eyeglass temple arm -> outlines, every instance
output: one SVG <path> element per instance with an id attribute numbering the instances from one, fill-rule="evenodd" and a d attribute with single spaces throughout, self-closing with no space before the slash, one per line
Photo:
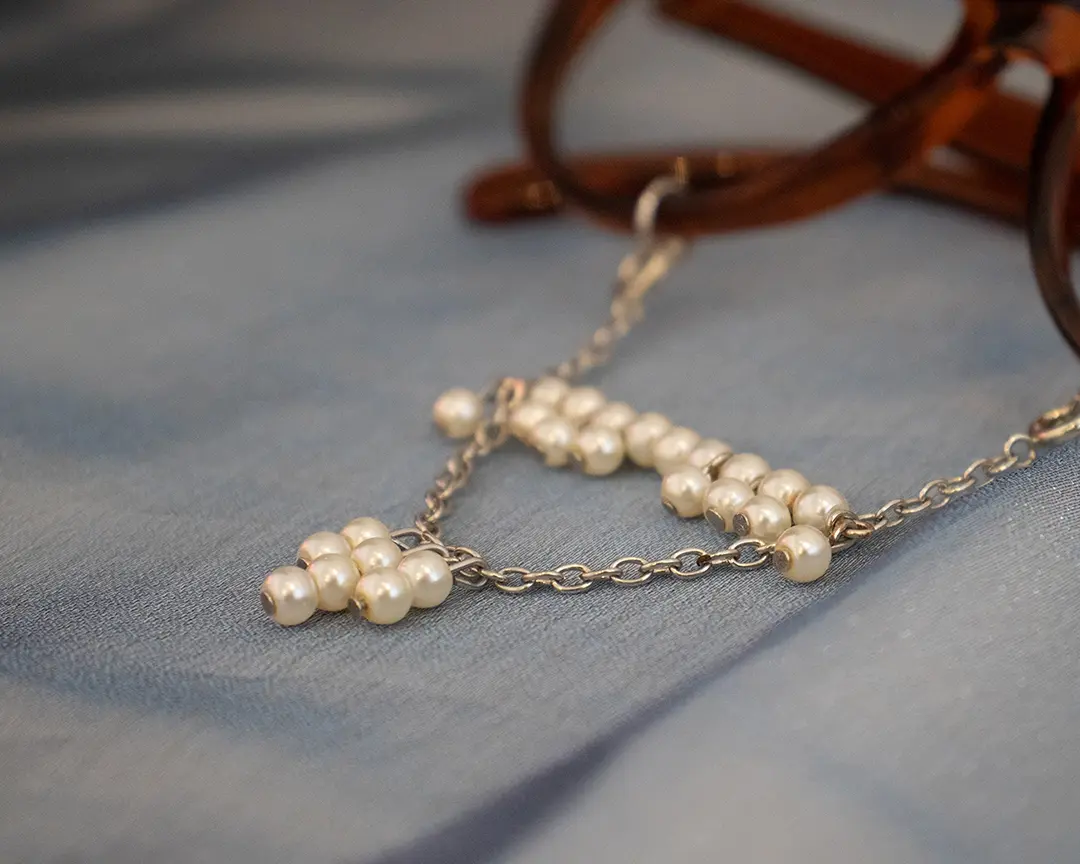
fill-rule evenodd
<path id="1" fill-rule="evenodd" d="M 661 174 L 701 176 L 711 172 L 721 179 L 717 182 L 732 182 L 779 159 L 791 158 L 798 150 L 773 148 L 736 148 L 704 151 L 686 148 L 646 153 L 607 153 L 579 155 L 570 159 L 570 166 L 594 188 L 615 196 L 630 196 Z M 949 203 L 1013 224 L 1023 224 L 1026 212 L 1027 184 L 1023 175 L 989 162 L 959 161 L 946 167 L 929 164 L 913 166 L 897 175 L 892 190 Z M 562 210 L 564 204 L 553 184 L 534 166 L 527 163 L 513 163 L 491 168 L 472 180 L 465 192 L 465 212 L 472 221 L 497 224 L 506 222 L 548 217 Z M 1080 239 L 1080 198 L 1069 206 L 1070 236 Z"/>
<path id="2" fill-rule="evenodd" d="M 1080 69 L 1068 74 L 1054 77 L 1050 95 L 1038 129 L 1031 174 L 1031 190 L 1028 233 L 1033 265 L 1040 291 L 1058 329 L 1076 354 L 1080 356 L 1080 300 L 1070 272 L 1069 240 L 1076 236 L 1069 229 L 1069 175 L 1073 165 L 1080 101 Z"/>
<path id="3" fill-rule="evenodd" d="M 877 105 L 883 104 L 924 73 L 925 69 L 917 62 L 886 50 L 860 43 L 842 34 L 825 31 L 797 18 L 737 0 L 659 0 L 659 10 L 666 18 L 750 48 L 789 65 L 839 89 Z M 1031 102 L 995 90 L 987 96 L 983 106 L 958 135 L 951 146 L 963 153 L 989 159 L 1025 172 L 1040 113 Z"/>

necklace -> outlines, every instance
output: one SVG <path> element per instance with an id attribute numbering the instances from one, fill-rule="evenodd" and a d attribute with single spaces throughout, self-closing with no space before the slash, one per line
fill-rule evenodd
<path id="1" fill-rule="evenodd" d="M 296 564 L 276 568 L 265 577 L 260 594 L 264 610 L 278 623 L 289 627 L 306 621 L 318 611 L 349 611 L 375 624 L 395 624 L 413 609 L 440 606 L 454 586 L 476 590 L 491 587 L 516 596 L 544 586 L 560 593 L 584 593 L 603 583 L 637 587 L 662 576 L 691 580 L 722 568 L 757 569 L 771 565 L 791 583 L 809 583 L 825 576 L 834 555 L 930 511 L 938 510 L 1006 474 L 1032 466 L 1044 450 L 1080 437 L 1080 396 L 1039 416 L 1025 432 L 1011 435 L 997 454 L 976 460 L 958 475 L 930 480 L 913 496 L 896 498 L 862 514 L 852 509 L 841 490 L 812 482 L 794 468 L 773 469 L 763 457 L 701 434 L 654 412 L 640 413 L 625 402 L 609 402 L 597 387 L 574 385 L 585 373 L 609 361 L 616 344 L 643 318 L 645 297 L 688 250 L 687 240 L 654 233 L 655 217 L 662 199 L 682 189 L 679 178 L 663 177 L 653 181 L 639 197 L 635 213 L 636 247 L 619 264 L 609 316 L 573 357 L 536 379 L 502 377 L 478 393 L 458 387 L 441 394 L 433 408 L 433 421 L 447 436 L 464 441 L 429 488 L 413 527 L 392 531 L 375 517 L 356 518 L 338 531 L 319 531 L 300 543 Z M 571 466 L 594 478 L 610 475 L 628 463 L 659 473 L 661 504 L 682 519 L 706 518 L 719 534 L 735 537 L 717 549 L 684 548 L 656 561 L 629 555 L 599 567 L 571 562 L 541 571 L 491 565 L 478 550 L 444 540 L 442 526 L 452 500 L 467 484 L 480 462 L 513 438 L 536 450 L 550 468 Z"/>

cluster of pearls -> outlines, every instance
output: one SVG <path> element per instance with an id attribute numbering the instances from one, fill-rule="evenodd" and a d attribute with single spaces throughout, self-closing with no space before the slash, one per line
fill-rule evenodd
<path id="1" fill-rule="evenodd" d="M 520 440 L 539 451 L 548 466 L 560 467 L 573 463 L 589 476 L 607 476 L 619 469 L 628 455 L 624 431 L 638 419 L 637 411 L 623 402 L 609 402 L 599 390 L 593 387 L 573 387 L 565 380 L 555 377 L 545 377 L 533 383 L 524 401 L 514 409 L 509 420 L 510 432 Z"/>
<path id="2" fill-rule="evenodd" d="M 841 492 L 829 486 L 813 485 L 800 473 L 791 469 L 773 470 L 761 456 L 746 453 L 721 457 L 702 468 L 688 462 L 663 478 L 661 495 L 665 506 L 683 518 L 705 517 L 720 533 L 733 533 L 775 544 L 774 564 L 785 577 L 798 582 L 811 582 L 823 576 L 831 561 L 831 544 L 827 536 L 829 519 L 836 513 L 848 510 L 849 506 Z"/>
<path id="3" fill-rule="evenodd" d="M 444 558 L 432 551 L 422 550 L 406 553 L 392 540 L 388 527 L 374 518 L 362 517 L 351 522 L 338 532 L 322 531 L 309 536 L 299 547 L 296 565 L 278 567 L 266 577 L 260 594 L 264 608 L 280 625 L 293 626 L 308 620 L 317 609 L 334 613 L 349 608 L 373 623 L 390 624 L 402 620 L 411 608 L 429 608 L 442 604 L 453 586 L 453 574 Z"/>
<path id="4" fill-rule="evenodd" d="M 705 517 L 718 531 L 756 538 L 776 546 L 775 563 L 782 573 L 794 581 L 811 581 L 823 575 L 831 559 L 831 547 L 827 535 L 830 516 L 849 507 L 842 493 L 829 486 L 813 485 L 800 472 L 790 469 L 773 470 L 765 459 L 754 453 L 735 453 L 728 443 L 675 424 L 661 413 L 638 413 L 624 402 L 609 402 L 596 387 L 573 386 L 559 377 L 546 377 L 535 381 L 509 418 L 509 429 L 516 438 L 539 451 L 548 466 L 559 467 L 573 463 L 588 475 L 605 476 L 617 471 L 627 459 L 639 467 L 655 469 L 661 476 L 661 500 L 665 507 L 683 519 Z M 437 424 L 449 435 L 479 422 L 480 402 L 477 396 L 454 388 L 439 398 L 434 411 Z"/>

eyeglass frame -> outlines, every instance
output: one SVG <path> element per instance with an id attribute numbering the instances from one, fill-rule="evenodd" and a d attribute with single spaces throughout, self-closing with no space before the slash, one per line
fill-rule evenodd
<path id="1" fill-rule="evenodd" d="M 1053 320 L 1071 348 L 1080 356 L 1080 303 L 1069 272 L 1069 245 L 1080 238 L 1080 207 L 1070 212 L 1069 182 L 1078 159 L 1074 152 L 1080 85 L 1080 3 L 1038 0 L 963 0 L 964 18 L 946 51 L 927 68 L 741 0 L 660 0 L 661 14 L 761 50 L 876 104 L 867 116 L 815 149 L 668 150 L 645 154 L 611 154 L 566 160 L 556 147 L 556 109 L 571 66 L 620 0 L 556 0 L 542 25 L 527 64 L 520 103 L 521 121 L 530 164 L 491 171 L 470 184 L 466 197 L 469 215 L 488 221 L 547 213 L 566 205 L 616 230 L 630 230 L 639 191 L 658 174 L 675 172 L 687 182 L 687 194 L 667 199 L 658 217 L 658 230 L 687 237 L 778 224 L 812 216 L 882 188 L 917 192 L 1025 224 L 1036 281 Z M 1048 70 L 1052 86 L 1040 113 L 1030 102 L 997 92 L 995 84 L 1001 73 L 1015 60 L 1032 60 Z M 948 144 L 963 158 L 947 166 L 931 164 L 930 152 Z"/>

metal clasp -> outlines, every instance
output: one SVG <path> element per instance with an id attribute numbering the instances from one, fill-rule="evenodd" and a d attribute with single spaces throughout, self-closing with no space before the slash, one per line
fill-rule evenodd
<path id="1" fill-rule="evenodd" d="M 633 302 L 641 301 L 648 290 L 665 276 L 686 250 L 688 242 L 677 236 L 658 236 L 655 231 L 657 214 L 662 201 L 668 196 L 681 193 L 686 187 L 686 180 L 676 175 L 665 175 L 652 180 L 641 193 L 637 201 L 634 214 L 634 227 L 637 244 L 635 249 L 624 257 L 618 268 L 617 298 Z"/>
<path id="2" fill-rule="evenodd" d="M 1029 434 L 1037 446 L 1044 447 L 1057 446 L 1080 437 L 1080 393 L 1071 402 L 1046 412 L 1034 421 L 1029 428 Z"/>

